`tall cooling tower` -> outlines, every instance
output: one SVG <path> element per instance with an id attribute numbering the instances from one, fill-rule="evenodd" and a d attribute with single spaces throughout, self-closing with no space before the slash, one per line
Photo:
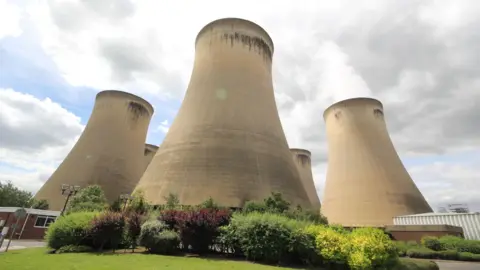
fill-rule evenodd
<path id="1" fill-rule="evenodd" d="M 393 216 L 431 212 L 432 210 L 409 175 L 398 156 L 389 136 L 384 118 L 383 107 L 380 101 L 368 98 L 356 98 L 342 101 L 334 104 L 325 110 L 324 117 L 326 126 L 328 145 L 328 167 L 324 195 L 322 203 L 322 211 L 327 217 L 330 223 L 341 224 L 345 226 L 374 226 L 393 225 Z"/>
<path id="2" fill-rule="evenodd" d="M 299 179 L 299 175 L 290 153 L 280 121 L 274 97 L 271 71 L 272 67 L 273 42 L 264 29 L 252 22 L 241 19 L 229 18 L 215 21 L 205 26 L 199 33 L 196 39 L 196 50 L 194 64 L 190 82 L 180 109 L 156 155 L 141 179 L 137 188 L 144 190 L 147 200 L 154 204 L 161 204 L 165 202 L 164 198 L 170 193 L 177 194 L 181 204 L 191 205 L 200 203 L 210 197 L 223 206 L 240 207 L 246 200 L 262 200 L 270 195 L 272 191 L 281 192 L 285 198 L 295 204 L 308 205 L 308 199 Z"/>
<path id="3" fill-rule="evenodd" d="M 144 172 L 148 166 L 155 155 L 159 147 L 151 144 L 145 144 L 144 155 Z"/>
<path id="4" fill-rule="evenodd" d="M 300 175 L 300 178 L 308 196 L 309 201 L 313 209 L 319 209 L 321 205 L 314 183 L 311 165 L 311 152 L 307 150 L 303 149 L 297 149 L 293 148 L 295 149 L 290 149 L 295 163 Z"/>
<path id="5" fill-rule="evenodd" d="M 51 210 L 61 210 L 66 199 L 61 195 L 61 184 L 77 185 L 81 187 L 96 184 L 102 187 L 109 202 L 115 201 L 123 193 L 131 193 L 144 171 L 144 153 L 146 136 L 151 117 L 153 113 L 153 108 L 148 102 L 141 98 L 125 92 L 109 90 L 97 94 L 92 114 L 82 134 L 73 148 L 61 164 L 35 196 L 36 199 L 47 199 Z"/>

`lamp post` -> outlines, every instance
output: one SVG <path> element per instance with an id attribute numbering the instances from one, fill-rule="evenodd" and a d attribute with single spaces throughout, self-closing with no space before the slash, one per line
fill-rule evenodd
<path id="1" fill-rule="evenodd" d="M 121 203 L 125 204 L 123 206 L 123 210 L 121 211 L 125 211 L 126 206 L 128 202 L 131 198 L 131 195 L 129 194 L 120 194 L 119 198 Z"/>
<path id="2" fill-rule="evenodd" d="M 61 188 L 62 194 L 62 195 L 66 196 L 66 200 L 60 215 L 63 215 L 70 197 L 74 195 L 81 189 L 80 186 L 69 185 L 67 184 L 62 184 Z"/>

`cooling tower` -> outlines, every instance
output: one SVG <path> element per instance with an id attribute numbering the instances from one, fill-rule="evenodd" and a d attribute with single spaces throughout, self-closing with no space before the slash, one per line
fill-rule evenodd
<path id="1" fill-rule="evenodd" d="M 151 144 L 145 144 L 144 155 L 144 170 L 142 171 L 145 171 L 148 166 L 155 155 L 159 147 Z"/>
<path id="2" fill-rule="evenodd" d="M 268 34 L 258 25 L 242 19 L 229 18 L 215 21 L 205 26 L 197 35 L 194 65 L 189 85 L 180 109 L 163 142 L 136 188 L 144 190 L 147 200 L 154 204 L 161 204 L 165 202 L 164 198 L 170 193 L 176 194 L 181 204 L 194 205 L 202 202 L 211 197 L 221 205 L 231 207 L 241 207 L 246 200 L 262 200 L 270 195 L 273 191 L 282 193 L 285 198 L 295 204 L 308 205 L 308 198 L 301 184 L 298 172 L 292 159 L 280 121 L 275 101 L 272 80 L 272 65 L 273 43 Z"/>
<path id="3" fill-rule="evenodd" d="M 345 226 L 375 226 L 392 225 L 394 216 L 431 212 L 432 210 L 409 175 L 396 152 L 388 133 L 384 117 L 383 106 L 378 100 L 367 98 L 356 98 L 342 101 L 334 104 L 327 109 L 324 114 L 326 126 L 328 145 L 328 167 L 324 195 L 322 203 L 322 211 L 331 223 L 341 224 Z"/>
<path id="4" fill-rule="evenodd" d="M 311 155 L 310 151 L 303 149 L 290 149 L 295 163 L 297 168 L 300 175 L 300 179 L 306 191 L 310 204 L 313 209 L 319 209 L 321 205 L 316 190 L 313 178 L 311 164 Z"/>
<path id="5" fill-rule="evenodd" d="M 145 141 L 150 120 L 153 113 L 153 108 L 148 102 L 141 98 L 131 94 L 119 91 L 109 90 L 97 94 L 93 110 L 89 120 L 83 132 L 75 145 L 61 164 L 35 196 L 36 199 L 46 199 L 49 203 L 50 210 L 59 210 L 63 207 L 65 199 L 60 190 L 62 184 L 77 185 L 81 187 L 96 184 L 102 187 L 109 202 L 114 202 L 122 193 L 131 193 L 141 176 L 145 168 L 144 163 L 144 157 Z"/>

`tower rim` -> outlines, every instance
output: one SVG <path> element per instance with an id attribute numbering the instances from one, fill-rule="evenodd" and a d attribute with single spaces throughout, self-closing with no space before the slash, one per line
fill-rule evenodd
<path id="1" fill-rule="evenodd" d="M 326 119 L 327 116 L 331 110 L 339 106 L 347 104 L 354 102 L 361 102 L 363 101 L 365 103 L 375 103 L 381 106 L 383 110 L 383 105 L 381 101 L 377 99 L 369 97 L 357 97 L 355 98 L 350 98 L 339 101 L 332 104 L 325 109 L 323 114 L 323 118 Z"/>
<path id="2" fill-rule="evenodd" d="M 145 148 L 153 150 L 156 150 L 154 151 L 158 150 L 159 146 L 158 146 L 151 144 L 146 143 L 145 146 Z"/>
<path id="3" fill-rule="evenodd" d="M 153 107 L 148 101 L 141 97 L 131 93 L 125 91 L 117 90 L 112 90 L 108 89 L 110 90 L 103 90 L 97 93 L 95 100 L 97 100 L 105 96 L 112 95 L 116 95 L 120 97 L 129 98 L 133 99 L 141 103 L 146 106 L 150 113 L 150 115 L 153 115 L 155 111 Z"/>
<path id="4" fill-rule="evenodd" d="M 310 159 L 311 157 L 311 152 L 309 150 L 301 148 L 290 148 L 290 151 L 293 152 L 306 154 Z"/>
<path id="5" fill-rule="evenodd" d="M 267 41 L 271 47 L 271 53 L 273 56 L 274 50 L 274 45 L 273 41 L 271 37 L 265 29 L 258 24 L 254 22 L 249 20 L 236 17 L 224 17 L 226 18 L 222 18 L 214 20 L 210 22 L 201 28 L 201 29 L 198 33 L 195 40 L 195 45 L 196 45 L 199 38 L 206 32 L 208 28 L 214 25 L 232 23 L 230 22 L 238 21 L 246 23 L 251 25 L 259 30 L 267 39 Z"/>

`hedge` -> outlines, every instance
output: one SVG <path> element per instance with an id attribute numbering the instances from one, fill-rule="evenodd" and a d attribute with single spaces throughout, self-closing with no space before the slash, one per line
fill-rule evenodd
<path id="1" fill-rule="evenodd" d="M 75 212 L 58 218 L 55 222 L 51 224 L 47 230 L 45 237 L 47 244 L 47 246 L 53 249 L 58 249 L 64 246 L 73 245 L 75 246 L 82 245 L 92 246 L 92 240 L 89 236 L 89 231 L 91 227 L 92 221 L 99 213 L 97 212 Z"/>

